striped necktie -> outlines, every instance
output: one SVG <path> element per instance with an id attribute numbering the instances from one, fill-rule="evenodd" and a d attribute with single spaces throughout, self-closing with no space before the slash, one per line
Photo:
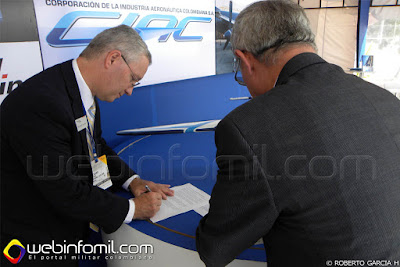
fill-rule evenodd
<path id="1" fill-rule="evenodd" d="M 94 137 L 94 125 L 95 119 L 96 107 L 95 102 L 94 102 L 89 109 L 87 114 L 87 118 L 89 123 L 88 127 L 90 128 L 86 131 L 86 135 L 89 152 L 91 162 L 94 158 L 93 150 L 93 146 L 95 146 Z"/>

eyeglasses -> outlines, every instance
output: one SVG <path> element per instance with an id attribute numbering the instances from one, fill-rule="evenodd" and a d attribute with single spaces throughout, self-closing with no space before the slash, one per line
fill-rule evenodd
<path id="1" fill-rule="evenodd" d="M 132 81 L 136 81 L 138 82 L 135 82 L 132 86 L 134 87 L 139 85 L 141 83 L 139 82 L 138 81 L 140 79 L 135 78 L 135 76 L 132 70 L 128 64 L 126 60 L 122 54 L 121 55 L 121 56 L 124 61 L 130 70 L 131 71 Z"/>
<path id="2" fill-rule="evenodd" d="M 308 40 L 290 40 L 278 39 L 276 42 L 271 45 L 267 46 L 266 46 L 262 48 L 256 52 L 255 56 L 259 56 L 261 55 L 268 50 L 273 48 L 277 49 L 281 46 L 285 44 L 297 43 L 298 42 L 304 42 Z"/>
<path id="3" fill-rule="evenodd" d="M 235 75 L 234 77 L 236 82 L 238 82 L 239 85 L 246 86 L 246 84 L 243 79 L 240 72 L 240 76 L 238 76 L 238 74 L 240 66 L 240 58 L 237 58 L 234 63 Z"/>

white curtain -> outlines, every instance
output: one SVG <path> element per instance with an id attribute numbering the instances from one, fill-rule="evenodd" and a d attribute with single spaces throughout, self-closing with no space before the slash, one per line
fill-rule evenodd
<path id="1" fill-rule="evenodd" d="M 318 48 L 318 54 L 328 62 L 338 65 L 347 71 L 355 66 L 356 49 L 357 27 L 358 10 L 357 7 L 349 7 L 347 8 L 335 8 L 313 9 L 306 9 L 305 11 L 310 21 L 311 27 L 316 37 L 316 44 Z"/>

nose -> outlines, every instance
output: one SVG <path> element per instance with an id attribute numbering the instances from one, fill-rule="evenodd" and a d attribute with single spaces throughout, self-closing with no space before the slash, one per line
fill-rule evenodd
<path id="1" fill-rule="evenodd" d="M 133 87 L 131 87 L 127 89 L 126 88 L 125 93 L 126 95 L 131 96 L 133 89 Z"/>

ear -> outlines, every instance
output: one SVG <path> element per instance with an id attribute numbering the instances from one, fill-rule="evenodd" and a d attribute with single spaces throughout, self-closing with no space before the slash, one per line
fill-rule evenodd
<path id="1" fill-rule="evenodd" d="M 256 60 L 254 56 L 250 53 L 246 51 L 243 51 L 236 49 L 234 51 L 235 56 L 239 58 L 240 59 L 242 63 L 241 68 L 243 72 L 243 69 L 246 69 L 247 73 L 252 74 L 254 70 L 254 60 Z"/>
<path id="2" fill-rule="evenodd" d="M 111 50 L 113 51 L 109 51 L 106 55 L 105 62 L 105 68 L 107 68 L 111 67 L 122 54 L 121 53 L 119 50 Z"/>

